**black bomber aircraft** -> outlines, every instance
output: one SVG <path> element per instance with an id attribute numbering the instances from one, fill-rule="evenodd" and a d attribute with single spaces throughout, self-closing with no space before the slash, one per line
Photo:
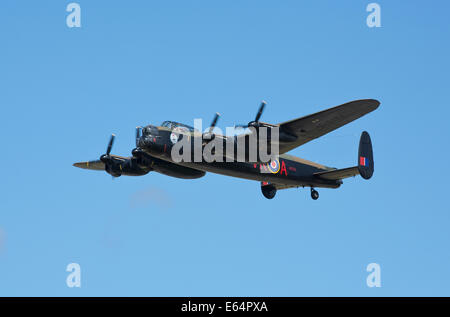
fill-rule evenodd
<path id="1" fill-rule="evenodd" d="M 365 99 L 350 102 L 306 116 L 278 124 L 270 124 L 259 121 L 266 104 L 263 101 L 254 120 L 243 126 L 252 131 L 243 134 L 231 136 L 215 135 L 213 131 L 220 114 L 216 115 L 208 131 L 203 133 L 187 125 L 171 121 L 165 121 L 159 126 L 150 125 L 136 128 L 136 148 L 132 150 L 132 157 L 117 156 L 110 153 L 116 135 L 111 136 L 106 153 L 100 156 L 99 160 L 75 163 L 74 166 L 85 169 L 105 171 L 114 177 L 118 177 L 122 175 L 133 176 L 141 176 L 153 171 L 177 178 L 190 179 L 200 178 L 209 172 L 257 181 L 261 183 L 262 194 L 270 200 L 275 197 L 277 190 L 289 188 L 310 187 L 312 199 L 317 200 L 319 195 L 315 188 L 339 188 L 344 178 L 360 175 L 365 179 L 370 179 L 374 171 L 374 163 L 371 139 L 367 132 L 362 132 L 359 143 L 357 166 L 340 169 L 329 167 L 284 153 L 326 134 L 375 110 L 380 105 L 379 101 L 372 99 Z M 269 129 L 278 128 L 278 156 L 266 162 L 258 161 L 244 161 L 230 160 L 207 162 L 203 158 L 199 161 L 174 161 L 171 155 L 172 147 L 185 137 L 191 143 L 197 137 L 201 138 L 202 146 L 206 146 L 212 139 L 221 138 L 226 141 L 230 138 L 249 138 L 250 134 L 257 132 L 263 127 Z"/>

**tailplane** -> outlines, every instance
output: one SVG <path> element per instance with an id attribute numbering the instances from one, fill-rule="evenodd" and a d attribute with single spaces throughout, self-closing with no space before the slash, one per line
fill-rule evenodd
<path id="1" fill-rule="evenodd" d="M 373 152 L 371 140 L 368 132 L 364 131 L 361 135 L 359 144 L 358 155 L 358 166 L 341 169 L 337 169 L 321 172 L 316 173 L 313 175 L 321 179 L 332 180 L 340 180 L 346 178 L 355 176 L 359 174 L 365 179 L 370 179 L 374 172 L 374 167 Z"/>

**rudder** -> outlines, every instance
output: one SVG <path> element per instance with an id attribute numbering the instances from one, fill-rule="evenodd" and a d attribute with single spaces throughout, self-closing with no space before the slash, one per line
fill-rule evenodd
<path id="1" fill-rule="evenodd" d="M 358 170 L 361 176 L 365 179 L 370 179 L 374 172 L 374 164 L 372 144 L 369 134 L 364 130 L 361 135 L 360 140 L 358 154 Z"/>

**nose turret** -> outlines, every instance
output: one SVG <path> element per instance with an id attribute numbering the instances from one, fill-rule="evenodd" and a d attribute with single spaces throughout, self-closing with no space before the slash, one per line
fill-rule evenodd
<path id="1" fill-rule="evenodd" d="M 157 127 L 152 125 L 147 125 L 149 126 L 145 126 L 142 131 L 143 136 L 155 136 L 159 135 L 159 131 Z"/>

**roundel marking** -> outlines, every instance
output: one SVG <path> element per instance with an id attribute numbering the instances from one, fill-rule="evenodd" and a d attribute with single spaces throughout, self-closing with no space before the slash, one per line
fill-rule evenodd
<path id="1" fill-rule="evenodd" d="M 272 160 L 268 166 L 269 170 L 273 173 L 275 174 L 279 172 L 280 168 L 280 164 L 278 159 L 274 159 L 276 160 Z"/>
<path id="2" fill-rule="evenodd" d="M 170 135 L 170 139 L 173 144 L 177 143 L 178 141 L 179 135 L 173 132 Z"/>

